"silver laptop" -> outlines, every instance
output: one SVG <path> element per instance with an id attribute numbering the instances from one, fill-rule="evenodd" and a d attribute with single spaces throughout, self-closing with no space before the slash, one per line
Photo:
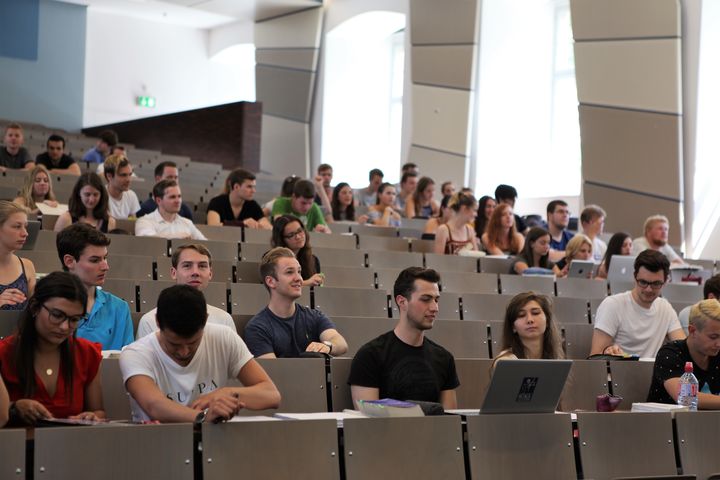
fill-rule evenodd
<path id="1" fill-rule="evenodd" d="M 38 237 L 38 234 L 41 227 L 41 222 L 37 220 L 28 221 L 27 232 L 28 232 L 28 236 L 21 250 L 33 250 Z"/>
<path id="2" fill-rule="evenodd" d="M 634 263 L 637 256 L 631 256 L 613 255 L 611 260 L 607 280 L 611 281 L 634 282 Z"/>
<path id="3" fill-rule="evenodd" d="M 572 360 L 501 360 L 496 363 L 495 369 L 479 414 L 492 413 L 551 413 L 555 411 L 557 406 L 572 364 Z"/>
<path id="4" fill-rule="evenodd" d="M 568 278 L 593 278 L 597 273 L 599 265 L 590 260 L 573 260 L 570 264 L 568 272 Z"/>

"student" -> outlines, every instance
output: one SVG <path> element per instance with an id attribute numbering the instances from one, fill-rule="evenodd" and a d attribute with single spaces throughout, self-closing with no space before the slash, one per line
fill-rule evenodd
<path id="1" fill-rule="evenodd" d="M 362 224 L 367 223 L 368 216 L 364 214 L 360 215 L 356 215 L 355 210 L 355 202 L 352 188 L 346 182 L 341 182 L 333 188 L 331 204 L 332 214 L 329 219 L 327 215 L 325 220 L 332 221 L 353 221 Z"/>
<path id="2" fill-rule="evenodd" d="M 179 183 L 179 171 L 176 163 L 169 161 L 160 162 L 155 168 L 154 173 L 155 184 L 163 180 L 173 180 Z M 152 192 L 150 192 L 149 197 L 141 203 L 140 210 L 135 214 L 139 218 L 152 212 L 158 207 L 153 198 Z M 179 214 L 182 217 L 192 221 L 193 217 L 192 210 L 189 205 L 183 202 L 180 209 Z"/>
<path id="3" fill-rule="evenodd" d="M 254 199 L 256 188 L 256 178 L 254 174 L 243 169 L 235 169 L 228 176 L 226 180 L 227 192 L 217 196 L 211 199 L 207 210 L 207 224 L 213 226 L 225 225 L 230 226 L 242 226 L 257 229 L 272 229 L 271 224 L 264 215 L 261 207 Z"/>
<path id="4" fill-rule="evenodd" d="M 310 244 L 307 231 L 301 221 L 297 217 L 290 215 L 286 215 L 275 219 L 273 226 L 273 230 L 271 240 L 271 247 L 284 247 L 291 250 L 300 264 L 301 272 L 303 280 L 303 286 L 321 286 L 324 282 L 324 276 L 321 272 L 320 260 L 313 253 Z"/>
<path id="5" fill-rule="evenodd" d="M 565 257 L 556 264 L 562 273 L 563 276 L 567 275 L 570 266 L 573 260 L 593 261 L 593 243 L 585 234 L 577 234 L 567 243 L 565 251 Z M 591 278 L 592 270 L 588 271 L 587 278 Z"/>
<path id="6" fill-rule="evenodd" d="M 439 213 L 439 205 L 434 199 L 435 183 L 430 177 L 422 177 L 418 182 L 415 191 L 408 199 L 405 206 L 405 215 L 408 219 L 417 217 L 424 218 L 436 217 Z"/>
<path id="7" fill-rule="evenodd" d="M 614 255 L 623 255 L 627 256 L 632 254 L 633 242 L 631 235 L 625 232 L 617 232 L 610 238 L 607 249 L 600 266 L 598 270 L 597 279 L 606 279 L 608 275 L 611 260 Z"/>
<path id="8" fill-rule="evenodd" d="M 569 224 L 570 214 L 568 204 L 562 200 L 554 200 L 549 202 L 546 209 L 547 217 L 548 231 L 551 236 L 550 248 L 551 246 L 550 258 L 554 261 L 558 261 L 564 257 L 567 244 L 574 234 L 566 230 Z"/>
<path id="9" fill-rule="evenodd" d="M 517 294 L 511 299 L 507 306 L 504 320 L 501 352 L 495 357 L 494 361 L 509 359 L 563 359 L 564 355 L 559 330 L 553 318 L 551 301 L 547 296 L 531 292 Z"/>
<path id="10" fill-rule="evenodd" d="M 513 273 L 522 274 L 529 268 L 541 268 L 551 270 L 557 275 L 561 273 L 557 266 L 549 260 L 550 240 L 550 235 L 548 231 L 539 227 L 532 227 L 529 231 L 525 240 L 525 244 L 522 253 L 517 258 L 513 268 Z"/>
<path id="11" fill-rule="evenodd" d="M 477 238 L 480 239 L 485 232 L 487 224 L 489 223 L 491 216 L 497 205 L 496 201 L 491 197 L 486 195 L 481 197 L 478 203 L 478 212 L 475 221 L 475 225 L 474 225 Z"/>
<path id="12" fill-rule="evenodd" d="M 663 253 L 670 261 L 673 265 L 681 265 L 685 263 L 682 259 L 668 243 L 669 225 L 669 221 L 667 217 L 663 215 L 652 215 L 645 220 L 644 227 L 644 236 L 633 239 L 633 247 L 632 252 L 636 255 L 646 249 L 651 249 Z"/>
<path id="13" fill-rule="evenodd" d="M 34 264 L 28 259 L 18 257 L 15 252 L 21 249 L 28 237 L 27 226 L 27 210 L 15 203 L 3 200 L 0 204 L 0 310 L 24 310 L 27 305 L 27 300 L 32 294 L 34 290 L 36 277 Z"/>
<path id="14" fill-rule="evenodd" d="M 606 212 L 600 207 L 596 205 L 587 205 L 582 211 L 580 217 L 580 221 L 582 232 L 592 241 L 593 258 L 597 263 L 602 260 L 607 249 L 607 245 L 600 237 L 604 229 L 604 224 L 606 217 Z"/>
<path id="15" fill-rule="evenodd" d="M 86 162 L 102 164 L 104 162 L 105 158 L 111 155 L 113 149 L 119 142 L 118 136 L 113 130 L 105 130 L 99 133 L 99 139 L 96 144 L 96 146 L 89 149 L 83 156 L 82 160 Z"/>
<path id="16" fill-rule="evenodd" d="M 79 177 L 73 189 L 69 200 L 68 211 L 59 216 L 53 228 L 55 232 L 59 232 L 69 225 L 80 222 L 91 226 L 101 232 L 106 233 L 116 228 L 116 221 L 109 213 L 109 206 L 108 193 L 97 174 L 89 172 Z"/>
<path id="17" fill-rule="evenodd" d="M 46 168 L 42 165 L 38 165 L 29 172 L 19 196 L 14 199 L 13 202 L 29 209 L 32 214 L 42 214 L 44 209 L 49 212 L 57 208 L 59 204 L 53 191 L 51 178 Z"/>
<path id="18" fill-rule="evenodd" d="M 484 247 L 489 255 L 516 255 L 522 251 L 525 241 L 522 235 L 516 231 L 512 207 L 507 204 L 499 204 L 494 210 L 486 229 L 481 238 Z"/>
<path id="19" fill-rule="evenodd" d="M 19 322 L 19 332 L 0 341 L 0 372 L 7 386 L 12 403 L 10 407 L 11 421 L 31 425 L 45 418 L 74 418 L 86 420 L 99 420 L 105 417 L 103 406 L 100 374 L 101 352 L 100 345 L 75 336 L 75 331 L 86 319 L 87 291 L 78 278 L 66 272 L 53 272 L 38 281 L 37 288 Z"/>
<path id="20" fill-rule="evenodd" d="M 182 193 L 176 181 L 167 179 L 159 181 L 153 188 L 153 195 L 157 208 L 152 212 L 138 219 L 135 223 L 135 236 L 148 236 L 172 239 L 184 239 L 207 240 L 204 234 L 194 225 L 192 221 L 179 215 L 182 203 Z"/>
<path id="21" fill-rule="evenodd" d="M 378 188 L 376 203 L 368 208 L 368 223 L 378 226 L 382 226 L 401 227 L 401 217 L 394 207 L 396 199 L 395 187 L 389 183 L 382 183 Z"/>
<path id="22" fill-rule="evenodd" d="M 47 151 L 36 156 L 36 165 L 45 167 L 54 174 L 63 174 L 79 176 L 82 173 L 80 167 L 72 156 L 65 154 L 65 140 L 61 135 L 53 134 L 48 137 L 46 145 Z"/>
<path id="23" fill-rule="evenodd" d="M 121 155 L 110 155 L 105 160 L 103 164 L 104 168 L 104 176 L 107 182 L 107 191 L 109 195 L 109 205 L 111 214 L 116 218 L 121 219 L 135 218 L 136 214 L 140 209 L 140 204 L 136 193 L 130 189 L 133 170 L 132 166 L 127 158 Z"/>
<path id="24" fill-rule="evenodd" d="M 452 213 L 450 218 L 447 223 L 438 227 L 435 237 L 434 249 L 434 253 L 441 254 L 457 255 L 462 250 L 476 251 L 478 249 L 475 234 L 470 224 L 477 214 L 477 201 L 471 194 L 456 193 L 448 203 L 448 207 Z"/>
<path id="25" fill-rule="evenodd" d="M 293 192 L 291 198 L 281 197 L 275 200 L 272 213 L 273 219 L 283 215 L 293 215 L 301 219 L 308 230 L 325 233 L 332 233 L 326 223 L 320 207 L 314 202 L 315 194 L 315 187 L 312 182 L 302 179 L 296 182 L 293 188 Z"/>
<path id="26" fill-rule="evenodd" d="M 383 182 L 384 175 L 382 171 L 378 169 L 372 169 L 369 173 L 369 185 L 365 188 L 357 190 L 355 197 L 356 197 L 359 205 L 370 207 L 376 204 L 378 189 Z"/>
<path id="27" fill-rule="evenodd" d="M 10 169 L 21 169 L 30 170 L 36 166 L 30 156 L 27 149 L 23 146 L 24 140 L 24 135 L 22 126 L 16 123 L 11 123 L 6 126 L 3 144 L 0 147 L 0 172 Z"/>

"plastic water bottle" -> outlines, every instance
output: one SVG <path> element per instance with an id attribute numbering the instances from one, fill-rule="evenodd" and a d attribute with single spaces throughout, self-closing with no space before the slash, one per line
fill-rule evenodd
<path id="1" fill-rule="evenodd" d="M 699 383 L 693 372 L 693 366 L 692 362 L 686 362 L 684 369 L 685 373 L 680 377 L 680 388 L 676 403 L 680 406 L 684 406 L 688 407 L 690 411 L 697 411 L 698 399 L 698 391 Z"/>

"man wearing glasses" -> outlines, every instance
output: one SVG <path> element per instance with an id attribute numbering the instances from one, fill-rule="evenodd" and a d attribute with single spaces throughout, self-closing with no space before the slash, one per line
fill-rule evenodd
<path id="1" fill-rule="evenodd" d="M 638 255 L 634 264 L 635 285 L 632 290 L 610 296 L 601 303 L 596 313 L 590 354 L 635 355 L 642 357 L 654 358 L 666 339 L 673 340 L 681 340 L 686 338 L 674 309 L 668 301 L 659 297 L 668 277 L 670 262 L 662 253 L 652 250 L 645 250 Z"/>

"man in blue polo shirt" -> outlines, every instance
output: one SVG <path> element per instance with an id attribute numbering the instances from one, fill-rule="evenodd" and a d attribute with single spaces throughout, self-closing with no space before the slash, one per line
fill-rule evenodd
<path id="1" fill-rule="evenodd" d="M 99 288 L 104 284 L 109 267 L 107 259 L 110 239 L 102 233 L 89 225 L 82 223 L 77 223 L 67 227 L 57 234 L 56 243 L 59 257 L 64 270 L 77 275 L 88 290 L 88 319 L 77 329 L 77 336 L 95 342 L 102 343 L 102 350 L 119 350 L 134 340 L 132 322 L 128 303 L 114 295 Z"/>

